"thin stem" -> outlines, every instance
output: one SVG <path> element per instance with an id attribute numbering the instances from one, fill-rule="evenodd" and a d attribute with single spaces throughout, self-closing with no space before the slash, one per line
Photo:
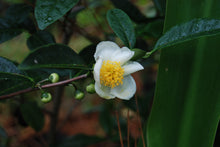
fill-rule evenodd
<path id="1" fill-rule="evenodd" d="M 117 122 L 118 128 L 120 139 L 121 147 L 124 147 L 123 142 L 121 131 L 119 120 L 119 117 L 117 109 L 116 112 L 115 111 Z"/>
<path id="2" fill-rule="evenodd" d="M 142 143 L 143 141 L 143 147 L 147 147 L 145 145 L 145 142 L 143 134 L 143 130 L 140 118 L 139 108 L 138 105 L 137 96 L 135 95 L 136 106 L 137 108 L 138 117 L 138 121 L 141 133 Z"/>
<path id="3" fill-rule="evenodd" d="M 48 84 L 44 85 L 41 86 L 42 89 L 52 87 L 63 85 L 64 85 L 73 81 L 74 81 L 84 78 L 88 77 L 87 76 L 87 74 L 82 74 L 84 75 L 81 75 L 77 77 L 70 79 L 62 81 L 55 83 Z M 39 88 L 37 87 L 33 87 L 35 88 L 29 88 L 22 90 L 12 93 L 6 95 L 0 96 L 0 100 L 5 99 L 7 99 L 13 96 L 14 96 L 25 93 L 32 91 L 39 90 Z"/>
<path id="4" fill-rule="evenodd" d="M 130 126 L 129 119 L 129 108 L 127 111 L 127 147 L 129 147 L 130 136 L 128 135 L 130 135 L 129 132 L 130 134 L 129 129 L 129 124 Z"/>
<path id="5" fill-rule="evenodd" d="M 53 111 L 52 109 L 53 115 L 51 115 L 49 136 L 49 145 L 50 147 L 54 147 L 56 143 L 56 135 L 57 129 L 56 129 L 59 113 L 61 103 L 62 93 L 63 95 L 64 86 L 59 86 L 61 87 L 56 87 L 55 94 L 54 102 L 53 107 Z"/>

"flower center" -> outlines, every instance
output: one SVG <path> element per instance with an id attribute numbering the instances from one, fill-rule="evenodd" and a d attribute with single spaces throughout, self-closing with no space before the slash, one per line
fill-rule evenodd
<path id="1" fill-rule="evenodd" d="M 103 61 L 102 66 L 100 70 L 100 80 L 101 84 L 102 84 L 109 87 L 114 88 L 114 87 L 120 85 L 118 84 L 123 84 L 122 78 L 123 80 L 124 69 L 121 67 L 120 62 L 107 60 L 108 61 Z"/>

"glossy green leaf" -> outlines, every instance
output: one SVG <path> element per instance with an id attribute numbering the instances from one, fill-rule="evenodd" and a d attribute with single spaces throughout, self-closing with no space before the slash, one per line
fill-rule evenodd
<path id="1" fill-rule="evenodd" d="M 53 43 L 55 43 L 55 37 L 54 39 L 53 35 L 46 31 L 40 31 L 36 33 L 31 36 L 27 39 L 27 44 L 30 50 L 36 49 L 37 48 L 41 46 Z"/>
<path id="2" fill-rule="evenodd" d="M 79 55 L 75 53 L 72 49 L 67 46 L 60 44 L 48 44 L 50 45 L 41 46 L 41 47 L 37 49 L 32 51 L 24 60 L 18 67 L 22 70 L 28 70 L 44 68 L 59 68 L 64 69 L 62 68 L 77 69 L 88 69 L 84 64 L 84 62 Z"/>
<path id="3" fill-rule="evenodd" d="M 109 24 L 115 33 L 124 43 L 127 47 L 132 48 L 134 47 L 136 39 L 135 37 L 135 33 L 133 25 L 130 19 L 126 13 L 119 9 L 112 9 L 107 12 L 107 19 Z"/>
<path id="4" fill-rule="evenodd" d="M 1 82 L 0 91 L 0 95 L 4 95 L 7 94 L 21 90 L 26 89 L 32 87 L 33 87 L 34 83 L 33 79 L 29 78 L 29 77 L 14 73 L 10 73 L 0 72 L 0 84 Z"/>
<path id="5" fill-rule="evenodd" d="M 39 131 L 43 128 L 44 124 L 44 115 L 40 108 L 37 104 L 36 102 L 29 102 L 27 101 L 21 105 L 20 108 L 23 118 L 27 124 L 31 126 L 31 127 L 37 131 Z"/>
<path id="6" fill-rule="evenodd" d="M 160 65 L 157 81 L 156 93 L 149 120 L 147 130 L 147 137 L 148 147 L 209 147 L 213 146 L 216 130 L 219 122 L 220 114 L 220 96 L 219 92 L 220 82 L 219 72 L 220 52 L 219 48 L 220 44 L 220 34 L 210 35 L 209 29 L 207 36 L 202 30 L 201 33 L 202 37 L 198 37 L 164 48 L 161 52 Z M 186 22 L 191 22 L 195 21 L 195 18 L 202 18 L 206 17 L 208 21 L 202 19 L 198 20 L 200 23 L 196 23 L 200 26 L 198 30 L 201 28 L 205 29 L 201 23 L 208 24 L 210 21 L 218 23 L 220 8 L 220 1 L 216 0 L 210 1 L 206 0 L 201 2 L 200 0 L 182 0 L 178 1 L 174 0 L 168 0 L 165 24 L 165 32 L 174 26 Z M 216 26 L 212 22 L 210 26 Z M 216 27 L 213 31 L 217 30 Z"/>
<path id="7" fill-rule="evenodd" d="M 51 73 L 58 73 L 61 77 L 64 76 L 74 75 L 78 70 L 91 70 L 91 68 L 88 68 L 84 63 L 83 59 L 70 48 L 67 46 L 60 44 L 51 44 L 43 46 L 42 46 L 32 51 L 24 60 L 18 67 L 20 70 L 24 70 L 31 77 L 35 79 L 35 81 L 41 80 L 48 77 Z"/>
<path id="8" fill-rule="evenodd" d="M 13 62 L 5 58 L 1 57 L 0 58 L 0 72 L 15 73 L 19 73 L 17 74 L 21 73 L 21 72 Z"/>
<path id="9" fill-rule="evenodd" d="M 45 28 L 60 18 L 68 12 L 71 8 L 77 4 L 79 0 L 67 0 L 69 1 L 62 0 L 58 1 L 50 0 L 37 0 L 35 10 L 35 15 L 38 25 L 41 30 L 45 29 Z"/>
<path id="10" fill-rule="evenodd" d="M 206 36 L 210 36 L 215 35 L 220 33 L 220 20 L 216 19 L 194 19 L 190 21 L 173 27 L 162 36 L 157 42 L 154 48 L 150 53 L 151 54 L 160 49 L 164 48 L 177 44 L 188 41 Z"/>
<path id="11" fill-rule="evenodd" d="M 100 142 L 104 140 L 105 139 L 95 136 L 89 136 L 81 134 L 77 134 L 79 135 L 69 137 L 62 140 L 58 145 L 58 147 L 74 147 L 72 146 L 77 147 L 87 147 L 87 146 L 95 144 Z"/>

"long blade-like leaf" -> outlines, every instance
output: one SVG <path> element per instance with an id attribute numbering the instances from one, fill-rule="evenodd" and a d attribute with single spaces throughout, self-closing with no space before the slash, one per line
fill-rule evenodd
<path id="1" fill-rule="evenodd" d="M 211 1 L 205 0 L 202 1 L 198 0 L 169 0 L 167 6 L 165 25 L 165 32 L 174 26 L 175 26 L 184 22 L 191 22 L 196 18 L 208 18 L 206 23 L 204 19 L 195 24 L 201 24 L 201 29 L 199 28 L 194 35 L 197 36 L 191 40 L 189 35 L 189 40 L 172 44 L 161 51 L 160 65 L 157 82 L 156 93 L 147 128 L 147 139 L 148 147 L 209 147 L 213 146 L 216 131 L 220 116 L 220 97 L 219 90 L 220 84 L 219 69 L 220 57 L 219 59 L 220 52 L 219 48 L 220 44 L 220 34 L 210 35 L 206 36 L 207 29 L 201 23 L 208 24 L 210 21 L 219 23 L 218 18 L 219 20 L 220 0 L 215 0 Z M 220 28 L 217 27 L 211 28 L 214 26 L 219 26 L 219 24 L 211 23 L 212 25 L 207 27 L 213 29 L 212 32 Z M 174 37 L 173 41 L 176 41 L 175 36 L 178 35 L 174 33 L 170 38 Z M 197 33 L 202 33 L 204 37 L 200 38 L 201 34 Z"/>

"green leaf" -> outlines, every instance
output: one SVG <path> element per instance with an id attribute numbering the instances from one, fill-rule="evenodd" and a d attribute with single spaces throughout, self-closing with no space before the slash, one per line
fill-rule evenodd
<path id="1" fill-rule="evenodd" d="M 139 37 L 151 37 L 158 38 L 162 36 L 163 30 L 164 20 L 159 19 L 157 20 L 156 20 L 147 24 L 141 24 L 137 25 L 137 27 L 135 28 L 137 36 L 137 37 L 141 36 Z"/>
<path id="2" fill-rule="evenodd" d="M 60 44 L 50 44 L 48 45 L 42 46 L 32 51 L 24 60 L 18 67 L 21 70 L 25 70 L 25 72 L 27 72 L 29 76 L 34 78 L 36 81 L 41 80 L 48 77 L 51 73 L 57 73 L 61 76 L 67 76 L 76 72 L 80 69 L 87 70 L 91 70 L 91 68 L 88 68 L 84 63 L 83 59 L 70 48 L 68 46 Z"/>
<path id="3" fill-rule="evenodd" d="M 13 27 L 10 21 L 6 19 L 2 18 L 0 18 L 0 43 L 4 42 L 11 39 L 12 38 L 22 33 L 22 29 L 16 28 L 18 27 Z"/>
<path id="4" fill-rule="evenodd" d="M 131 60 L 137 60 L 143 57 L 146 53 L 147 52 L 141 49 L 136 48 L 131 50 L 135 52 L 135 53 L 133 57 L 132 56 Z"/>
<path id="5" fill-rule="evenodd" d="M 154 3 L 157 9 L 159 10 L 160 14 L 161 15 L 165 15 L 166 5 L 166 0 L 153 0 Z"/>
<path id="6" fill-rule="evenodd" d="M 135 5 L 128 0 L 111 0 L 112 2 L 115 6 L 116 7 L 122 10 L 134 21 L 138 23 L 145 22 L 147 21 L 147 19 L 140 11 Z"/>
<path id="7" fill-rule="evenodd" d="M 96 48 L 96 44 L 91 44 L 93 45 L 90 45 L 84 48 L 79 54 L 84 60 L 87 64 L 95 63 L 94 55 L 95 53 Z"/>
<path id="8" fill-rule="evenodd" d="M 112 9 L 107 12 L 107 19 L 109 24 L 115 33 L 124 43 L 127 47 L 132 48 L 134 47 L 136 39 L 135 37 L 135 33 L 133 25 L 130 19 L 126 13 L 119 9 Z"/>
<path id="9" fill-rule="evenodd" d="M 154 48 L 150 53 L 151 54 L 160 49 L 162 49 L 170 46 L 188 41 L 206 36 L 210 36 L 215 35 L 220 33 L 220 20 L 216 19 L 207 19 L 203 18 L 205 19 L 194 19 L 190 21 L 173 27 L 162 36 L 157 42 Z"/>
<path id="10" fill-rule="evenodd" d="M 29 6 L 25 4 L 16 4 L 11 6 L 7 9 L 7 10 L 6 14 L 4 18 L 0 18 L 0 43 L 4 42 L 11 39 L 16 36 L 22 33 L 24 28 L 30 31 L 33 28 L 29 28 L 34 26 L 33 25 L 29 23 L 31 22 L 28 18 L 29 14 L 32 10 L 33 9 Z M 29 25 L 27 26 L 26 24 L 28 21 Z"/>
<path id="11" fill-rule="evenodd" d="M 20 108 L 23 118 L 27 124 L 31 126 L 31 127 L 37 131 L 39 131 L 43 128 L 44 124 L 44 115 L 40 108 L 39 107 L 36 102 L 29 102 L 27 101 L 21 105 Z"/>
<path id="12" fill-rule="evenodd" d="M 31 11 L 33 11 L 32 7 L 25 4 L 15 4 L 13 5 L 12 5 L 7 9 L 5 18 L 6 18 L 12 23 L 20 24 L 21 23 L 25 21 L 25 20 L 29 15 Z"/>
<path id="13" fill-rule="evenodd" d="M 213 22 L 218 24 L 220 5 L 220 0 L 204 1 L 202 5 L 200 0 L 182 0 L 178 1 L 174 0 L 168 0 L 167 7 L 165 25 L 165 31 L 166 31 L 173 27 L 184 22 L 191 22 L 192 26 L 199 25 L 198 30 L 195 31 L 191 30 L 193 32 L 201 33 L 203 37 L 197 37 L 193 39 L 167 47 L 161 51 L 160 63 L 156 88 L 156 92 L 147 128 L 147 139 L 149 147 L 209 147 L 213 146 L 216 132 L 220 117 L 220 95 L 219 91 L 220 83 L 219 69 L 220 57 L 219 59 L 220 52 L 219 48 L 220 44 L 220 35 L 212 32 L 217 32 L 218 28 Z M 200 19 L 196 24 L 192 23 L 196 19 L 194 18 L 202 18 L 206 17 L 208 19 Z M 208 25 L 210 23 L 209 29 L 205 28 L 204 24 Z M 207 35 L 203 29 L 207 30 Z M 176 37 L 175 33 L 172 37 Z"/>
<path id="14" fill-rule="evenodd" d="M 21 73 L 21 72 L 13 62 L 5 58 L 1 57 L 0 58 L 0 72 L 16 73 L 19 73 L 17 74 Z"/>
<path id="15" fill-rule="evenodd" d="M 104 140 L 105 139 L 95 136 L 89 136 L 81 134 L 79 134 L 75 136 L 68 137 L 62 140 L 58 145 L 58 147 L 74 147 L 72 146 L 77 147 L 89 147 L 87 146 L 92 145 L 100 142 Z"/>
<path id="16" fill-rule="evenodd" d="M 75 53 L 72 49 L 65 45 L 59 44 L 51 44 L 43 46 L 42 46 L 37 49 L 32 51 L 24 60 L 18 67 L 19 69 L 24 70 L 28 70 L 44 68 L 59 68 L 64 69 L 62 68 L 77 69 L 88 69 L 84 64 L 84 62 L 79 55 Z"/>
<path id="17" fill-rule="evenodd" d="M 27 39 L 27 44 L 30 50 L 36 49 L 37 48 L 41 46 L 53 43 L 55 43 L 55 40 L 53 35 L 46 31 L 41 31 L 37 32 L 31 36 Z"/>
<path id="18" fill-rule="evenodd" d="M 37 0 L 35 10 L 35 15 L 38 25 L 41 30 L 45 29 L 45 28 L 60 18 L 68 12 L 71 8 L 77 4 L 79 0 L 67 0 L 69 1 L 62 0 L 58 1 L 50 0 Z"/>
<path id="19" fill-rule="evenodd" d="M 29 78 L 29 77 L 18 74 L 12 73 L 8 73 L 0 72 L 0 84 L 1 82 L 0 91 L 0 95 L 4 95 L 9 94 L 13 92 L 14 92 L 25 89 L 32 87 L 33 87 L 34 83 L 33 79 Z"/>

